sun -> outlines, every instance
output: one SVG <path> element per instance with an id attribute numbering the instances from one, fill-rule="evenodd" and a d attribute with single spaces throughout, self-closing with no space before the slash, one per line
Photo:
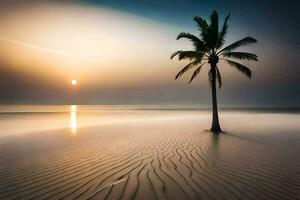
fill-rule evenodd
<path id="1" fill-rule="evenodd" d="M 73 86 L 77 85 L 77 80 L 73 80 L 75 79 L 71 80 L 71 83 Z"/>

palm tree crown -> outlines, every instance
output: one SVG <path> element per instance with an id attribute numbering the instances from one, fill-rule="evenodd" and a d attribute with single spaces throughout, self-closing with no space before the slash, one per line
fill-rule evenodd
<path id="1" fill-rule="evenodd" d="M 177 55 L 179 60 L 187 59 L 191 61 L 176 75 L 175 80 L 181 76 L 186 72 L 192 68 L 197 67 L 191 77 L 189 82 L 190 84 L 199 73 L 202 67 L 208 64 L 215 65 L 216 77 L 218 82 L 219 88 L 221 88 L 222 82 L 221 75 L 217 64 L 221 59 L 237 69 L 251 79 L 251 70 L 247 67 L 231 59 L 254 61 L 257 61 L 257 56 L 251 53 L 235 51 L 238 48 L 255 42 L 256 44 L 257 40 L 249 36 L 235 42 L 223 48 L 228 27 L 228 22 L 230 15 L 226 17 L 223 25 L 221 30 L 219 30 L 219 23 L 217 11 L 213 11 L 210 20 L 210 24 L 208 24 L 206 20 L 197 16 L 193 18 L 196 23 L 200 32 L 200 38 L 190 33 L 184 32 L 180 33 L 177 37 L 177 40 L 184 38 L 188 39 L 192 42 L 193 46 L 193 50 L 187 51 L 177 51 L 171 55 L 171 60 Z M 212 67 L 209 71 L 209 80 L 212 85 Z"/>
<path id="2" fill-rule="evenodd" d="M 238 48 L 252 43 L 256 43 L 257 40 L 249 36 L 235 42 L 223 48 L 228 27 L 228 22 L 230 15 L 226 17 L 221 30 L 219 30 L 219 23 L 217 11 L 213 11 L 210 18 L 210 24 L 208 24 L 206 20 L 200 17 L 193 17 L 196 23 L 200 32 L 200 38 L 190 33 L 182 32 L 177 36 L 177 40 L 183 38 L 189 39 L 193 45 L 193 50 L 187 51 L 177 51 L 171 55 L 171 59 L 177 56 L 179 60 L 187 59 L 191 61 L 179 71 L 175 78 L 176 79 L 192 68 L 196 67 L 196 68 L 189 82 L 190 84 L 198 74 L 203 66 L 207 65 L 211 66 L 208 74 L 212 92 L 212 124 L 211 131 L 218 133 L 222 131 L 219 124 L 217 100 L 216 89 L 216 80 L 218 83 L 220 89 L 222 85 L 221 75 L 217 65 L 220 60 L 227 62 L 229 65 L 234 67 L 251 79 L 251 70 L 247 67 L 231 59 L 253 61 L 257 61 L 257 56 L 251 53 L 235 51 Z"/>

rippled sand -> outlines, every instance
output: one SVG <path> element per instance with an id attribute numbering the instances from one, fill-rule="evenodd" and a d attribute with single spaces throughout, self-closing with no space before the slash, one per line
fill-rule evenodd
<path id="1" fill-rule="evenodd" d="M 205 130 L 210 124 L 210 113 L 199 111 L 138 111 L 127 113 L 123 111 L 114 115 L 115 123 L 101 123 L 83 127 L 78 126 L 80 121 L 73 121 L 73 127 L 58 129 L 31 133 L 10 135 L 0 138 L 0 199 L 147 199 L 300 199 L 300 114 L 288 114 L 233 112 L 225 111 L 221 113 L 221 122 L 227 134 L 215 135 Z M 40 124 L 36 122 L 35 127 L 39 128 Z"/>

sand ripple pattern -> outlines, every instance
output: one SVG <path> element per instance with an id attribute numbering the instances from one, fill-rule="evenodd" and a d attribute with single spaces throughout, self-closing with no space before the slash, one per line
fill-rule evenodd
<path id="1" fill-rule="evenodd" d="M 174 122 L 167 125 L 152 123 L 140 123 L 129 125 L 119 125 L 88 128 L 78 131 L 82 135 L 63 145 L 52 140 L 49 148 L 43 149 L 33 146 L 34 142 L 25 141 L 18 148 L 22 151 L 30 146 L 31 150 L 27 153 L 5 154 L 5 149 L 1 147 L 0 186 L 0 199 L 31 199 L 45 200 L 50 199 L 58 200 L 79 199 L 87 200 L 112 199 L 143 199 L 228 199 L 232 200 L 251 199 L 280 199 L 287 200 L 300 198 L 300 177 L 299 159 L 291 159 L 293 155 L 284 153 L 271 145 L 258 143 L 229 135 L 223 135 L 215 136 L 209 132 L 201 131 L 201 129 L 189 128 L 188 124 L 176 127 Z M 295 149 L 295 155 L 299 153 L 299 149 Z M 19 145 L 21 141 L 14 144 Z"/>

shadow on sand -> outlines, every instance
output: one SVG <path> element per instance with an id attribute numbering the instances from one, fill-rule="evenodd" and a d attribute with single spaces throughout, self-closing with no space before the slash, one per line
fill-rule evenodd
<path id="1" fill-rule="evenodd" d="M 227 131 L 213 132 L 210 130 L 206 129 L 205 132 L 211 133 L 212 137 L 213 144 L 218 144 L 220 137 L 225 136 L 229 136 L 243 140 L 256 143 L 267 145 L 271 145 L 270 144 L 250 138 L 249 137 L 241 136 L 237 133 Z"/>
<path id="2" fill-rule="evenodd" d="M 237 135 L 239 134 L 231 132 L 225 131 L 223 131 L 221 132 L 213 135 L 226 135 L 234 137 L 239 139 L 244 140 L 251 142 L 262 144 L 266 145 L 270 145 L 267 143 L 263 143 L 265 142 L 259 141 L 248 137 Z"/>

